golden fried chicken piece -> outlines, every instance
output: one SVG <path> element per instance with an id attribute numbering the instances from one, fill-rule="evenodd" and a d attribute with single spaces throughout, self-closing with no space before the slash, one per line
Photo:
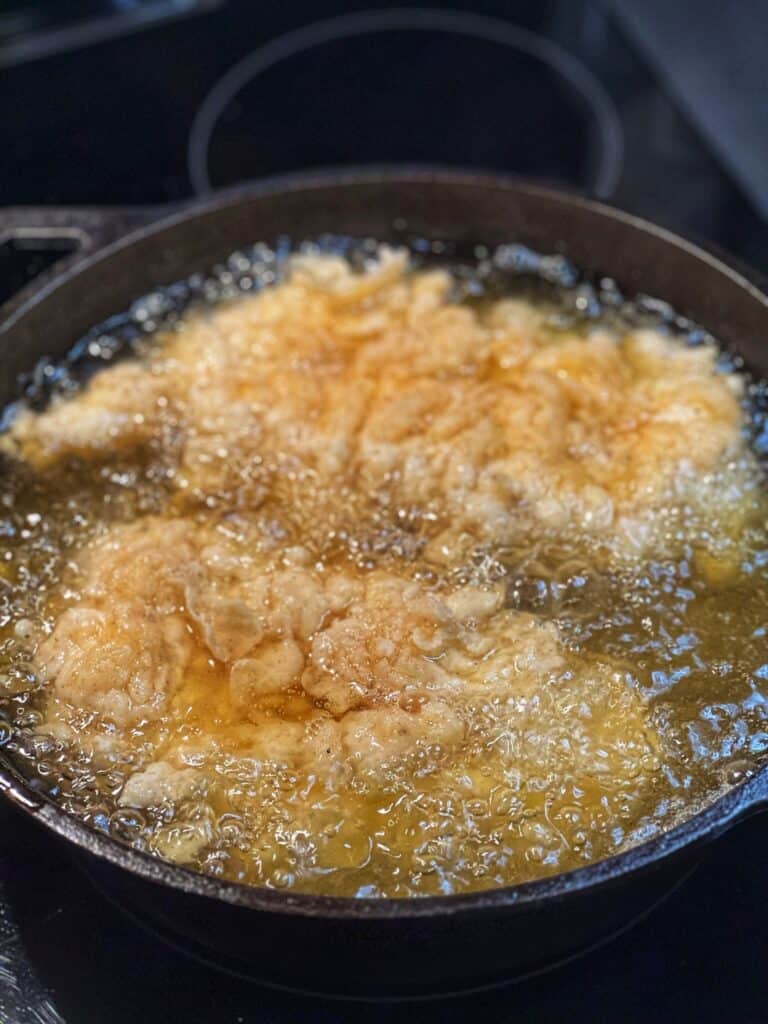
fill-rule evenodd
<path id="1" fill-rule="evenodd" d="M 741 436 L 740 378 L 717 372 L 713 346 L 690 347 L 656 332 L 595 330 L 585 335 L 549 328 L 545 312 L 519 300 L 502 300 L 481 311 L 449 302 L 450 277 L 444 272 L 406 273 L 405 255 L 386 250 L 365 274 L 354 274 L 343 260 L 326 256 L 296 258 L 287 281 L 188 321 L 149 350 L 141 363 L 128 362 L 100 372 L 79 396 L 58 401 L 44 414 L 21 413 L 5 443 L 38 466 L 68 455 L 105 458 L 164 434 L 173 439 L 176 491 L 210 506 L 253 508 L 268 499 L 277 481 L 297 499 L 316 503 L 318 531 L 332 519 L 333 495 L 351 494 L 390 515 L 411 508 L 431 542 L 429 553 L 436 562 L 454 562 L 467 543 L 509 544 L 531 534 L 595 538 L 622 557 L 662 545 L 664 530 L 655 520 L 669 505 L 684 504 L 703 522 L 721 509 L 726 479 L 737 486 L 751 465 Z"/>
<path id="2" fill-rule="evenodd" d="M 258 529 L 202 520 L 149 517 L 104 531 L 79 553 L 67 604 L 34 656 L 38 671 L 51 685 L 48 731 L 101 760 L 115 759 L 127 778 L 117 801 L 123 808 L 193 808 L 221 799 L 245 815 L 268 813 L 231 775 L 248 780 L 286 770 L 326 794 L 319 802 L 293 801 L 294 826 L 321 834 L 324 799 L 360 808 L 365 793 L 422 791 L 422 800 L 462 801 L 469 791 L 482 802 L 492 790 L 522 787 L 529 810 L 548 822 L 554 779 L 560 779 L 556 807 L 575 791 L 581 812 L 600 819 L 614 803 L 636 807 L 657 769 L 656 741 L 643 703 L 614 665 L 565 649 L 553 623 L 505 607 L 503 585 L 426 585 L 390 570 L 315 565 L 299 547 L 275 548 L 271 537 L 260 546 Z M 192 811 L 187 826 L 162 825 L 153 841 L 162 855 L 186 862 L 202 855 L 212 834 L 208 818 Z M 334 841 L 318 847 L 320 861 L 346 863 L 354 846 L 355 818 L 341 816 Z M 259 829 L 261 855 L 280 858 L 278 836 Z M 572 827 L 563 822 L 558 843 Z"/>
<path id="3" fill-rule="evenodd" d="M 484 701 L 500 695 L 526 696 L 563 665 L 555 627 L 503 607 L 503 588 L 462 586 L 434 591 L 384 569 L 369 572 L 290 565 L 302 557 L 293 549 L 286 561 L 233 540 L 212 526 L 152 517 L 108 531 L 82 551 L 74 583 L 79 599 L 56 618 L 52 632 L 37 648 L 36 665 L 60 704 L 98 715 L 122 731 L 144 722 L 172 718 L 176 707 L 187 707 L 185 687 L 203 662 L 214 665 L 220 687 L 222 737 L 231 725 L 252 723 L 243 733 L 269 758 L 307 763 L 322 727 L 339 756 L 367 766 L 408 754 L 418 742 L 454 746 L 464 734 L 462 707 L 468 693 Z"/>

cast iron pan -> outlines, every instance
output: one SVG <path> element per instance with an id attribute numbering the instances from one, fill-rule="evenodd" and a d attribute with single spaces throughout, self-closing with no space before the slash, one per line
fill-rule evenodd
<path id="1" fill-rule="evenodd" d="M 335 172 L 271 180 L 173 210 L 35 209 L 0 211 L 0 243 L 11 237 L 27 244 L 70 241 L 81 247 L 80 255 L 28 287 L 7 306 L 0 334 L 0 406 L 16 396 L 18 377 L 44 356 L 62 356 L 87 330 L 154 288 L 206 269 L 236 249 L 284 235 L 299 239 L 330 233 L 397 241 L 404 221 L 412 234 L 461 244 L 519 242 L 541 253 L 562 253 L 585 271 L 608 273 L 629 296 L 641 292 L 665 300 L 741 354 L 754 372 L 768 377 L 768 299 L 752 281 L 700 248 L 637 218 L 590 201 L 498 177 L 426 170 Z M 611 859 L 542 881 L 476 894 L 402 901 L 316 897 L 241 886 L 198 875 L 126 847 L 70 817 L 21 778 L 0 751 L 0 790 L 21 812 L 64 839 L 106 891 L 159 932 L 205 958 L 274 985 L 356 997 L 409 997 L 474 988 L 537 971 L 616 932 L 658 899 L 691 865 L 697 847 L 768 804 L 768 768 L 759 771 L 672 831 Z"/>

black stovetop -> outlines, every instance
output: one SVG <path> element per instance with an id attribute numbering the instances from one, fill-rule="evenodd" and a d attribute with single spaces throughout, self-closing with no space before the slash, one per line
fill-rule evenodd
<path id="1" fill-rule="evenodd" d="M 16 23 L 0 16 L 0 115 L 5 143 L 0 169 L 0 204 L 150 204 L 192 196 L 197 191 L 279 171 L 360 162 L 438 162 L 506 170 L 592 192 L 686 233 L 701 236 L 768 271 L 768 226 L 745 195 L 731 161 L 726 173 L 701 125 L 695 130 L 679 111 L 675 78 L 653 72 L 654 23 L 639 16 L 661 0 L 634 6 L 631 27 L 620 20 L 630 5 L 611 0 L 490 0 L 461 15 L 423 6 L 417 13 L 401 4 L 373 13 L 340 1 L 284 4 L 238 0 L 78 0 L 66 3 L 12 3 Z M 242 1024 L 297 1021 L 457 1021 L 480 1015 L 487 1021 L 581 1021 L 766 1021 L 765 992 L 768 821 L 759 817 L 742 825 L 705 852 L 697 870 L 644 919 L 609 944 L 547 974 L 492 993 L 414 1007 L 342 1004 L 273 993 L 194 962 L 137 926 L 100 894 L 58 844 L 0 806 L 0 1024 L 163 1022 Z M 0 265 L 8 268 L 5 286 L 40 266 L 40 257 L 5 247 Z M 722 47 L 700 54 L 712 67 Z M 698 0 L 692 8 L 698 18 L 710 0 Z M 308 29 L 312 20 L 343 19 Z"/>

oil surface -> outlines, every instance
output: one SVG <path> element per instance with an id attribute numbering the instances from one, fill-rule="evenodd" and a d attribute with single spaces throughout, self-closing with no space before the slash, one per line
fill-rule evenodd
<path id="1" fill-rule="evenodd" d="M 663 830 L 761 764 L 766 746 L 768 553 L 764 480 L 748 438 L 762 423 L 749 386 L 707 341 L 693 348 L 667 328 L 629 325 L 616 314 L 595 319 L 583 292 L 524 299 L 483 292 L 466 269 L 410 272 L 402 254 L 383 251 L 354 270 L 344 260 L 311 253 L 292 261 L 284 282 L 191 314 L 44 411 L 20 410 L 5 438 L 1 528 L 0 740 L 69 809 L 114 837 L 225 879 L 338 895 L 403 896 L 457 892 L 525 881 L 589 863 Z"/>

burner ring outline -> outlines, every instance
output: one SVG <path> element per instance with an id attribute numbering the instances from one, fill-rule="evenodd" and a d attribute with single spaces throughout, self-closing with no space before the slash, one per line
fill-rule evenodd
<path id="1" fill-rule="evenodd" d="M 309 49 L 331 42 L 379 32 L 418 30 L 456 34 L 509 46 L 536 58 L 554 70 L 577 91 L 595 117 L 599 147 L 599 158 L 592 174 L 591 191 L 602 200 L 611 196 L 617 185 L 623 163 L 624 139 L 619 113 L 610 94 L 585 64 L 553 40 L 500 19 L 456 11 L 443 11 L 426 8 L 397 8 L 390 10 L 371 10 L 317 21 L 279 36 L 241 58 L 222 75 L 204 98 L 193 119 L 187 146 L 188 172 L 195 194 L 206 194 L 213 190 L 208 163 L 208 156 L 214 131 L 221 116 L 235 97 L 250 81 L 280 62 Z"/>

